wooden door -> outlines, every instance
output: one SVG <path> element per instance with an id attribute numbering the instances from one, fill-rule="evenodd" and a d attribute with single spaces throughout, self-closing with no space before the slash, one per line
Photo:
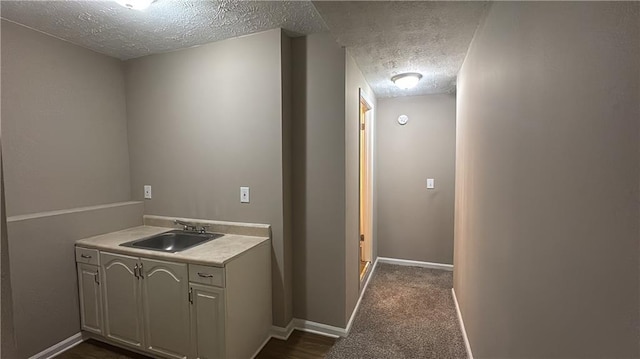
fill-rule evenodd
<path id="1" fill-rule="evenodd" d="M 102 299 L 100 283 L 100 276 L 99 267 L 78 262 L 77 267 L 81 316 L 81 329 L 94 333 L 103 335 L 102 306 Z"/>
<path id="2" fill-rule="evenodd" d="M 142 291 L 145 343 L 145 348 L 153 353 L 172 358 L 187 358 L 190 351 L 189 300 L 189 290 L 187 265 L 183 263 L 175 263 L 141 258 Z"/>
<path id="3" fill-rule="evenodd" d="M 141 291 L 140 279 L 137 274 L 138 268 L 138 258 L 124 255 L 100 252 L 103 276 L 103 288 L 105 323 L 105 337 L 120 343 L 143 349 L 143 340 L 140 310 L 141 301 L 140 297 Z"/>
<path id="4" fill-rule="evenodd" d="M 224 336 L 225 328 L 225 312 L 224 289 L 194 284 L 191 284 L 191 324 L 192 346 L 196 352 L 192 356 L 197 359 L 209 359 L 222 358 L 226 355 L 224 346 L 225 340 Z"/>

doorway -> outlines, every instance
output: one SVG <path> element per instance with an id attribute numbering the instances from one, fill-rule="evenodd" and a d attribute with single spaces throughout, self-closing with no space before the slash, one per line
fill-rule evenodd
<path id="1" fill-rule="evenodd" d="M 373 148 L 373 107 L 371 102 L 364 91 L 360 88 L 359 93 L 360 104 L 359 102 L 359 235 L 359 266 L 360 282 L 364 279 L 371 265 L 372 259 L 372 239 L 373 225 L 372 214 L 373 192 L 372 188 Z"/>

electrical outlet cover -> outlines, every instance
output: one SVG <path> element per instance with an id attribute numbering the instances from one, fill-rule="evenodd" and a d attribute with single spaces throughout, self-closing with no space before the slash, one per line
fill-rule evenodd
<path id="1" fill-rule="evenodd" d="M 434 179 L 432 178 L 428 178 L 427 181 L 427 188 L 430 189 L 434 189 L 435 187 Z"/>
<path id="2" fill-rule="evenodd" d="M 249 187 L 240 187 L 240 195 L 241 193 L 240 199 L 241 203 L 248 203 L 250 202 L 249 195 Z"/>
<path id="3" fill-rule="evenodd" d="M 147 199 L 151 199 L 152 197 L 151 186 L 149 185 L 144 185 L 144 198 Z"/>

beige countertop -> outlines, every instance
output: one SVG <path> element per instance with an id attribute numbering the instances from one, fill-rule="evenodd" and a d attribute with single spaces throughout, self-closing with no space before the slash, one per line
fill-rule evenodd
<path id="1" fill-rule="evenodd" d="M 139 226 L 120 231 L 87 238 L 76 241 L 76 246 L 121 254 L 179 262 L 215 266 L 221 267 L 231 260 L 244 252 L 269 240 L 269 237 L 252 236 L 236 234 L 226 234 L 219 238 L 177 253 L 172 253 L 120 246 L 120 244 L 149 237 L 154 235 L 173 230 L 173 228 L 150 226 Z"/>

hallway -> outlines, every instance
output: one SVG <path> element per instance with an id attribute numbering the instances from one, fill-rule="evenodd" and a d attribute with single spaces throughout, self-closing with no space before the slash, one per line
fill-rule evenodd
<path id="1" fill-rule="evenodd" d="M 455 306 L 451 292 L 453 284 L 453 272 L 441 270 L 377 263 L 373 277 L 364 295 L 358 312 L 348 337 L 339 339 L 327 355 L 330 359 L 345 358 L 466 358 L 464 342 L 456 316 Z"/>

